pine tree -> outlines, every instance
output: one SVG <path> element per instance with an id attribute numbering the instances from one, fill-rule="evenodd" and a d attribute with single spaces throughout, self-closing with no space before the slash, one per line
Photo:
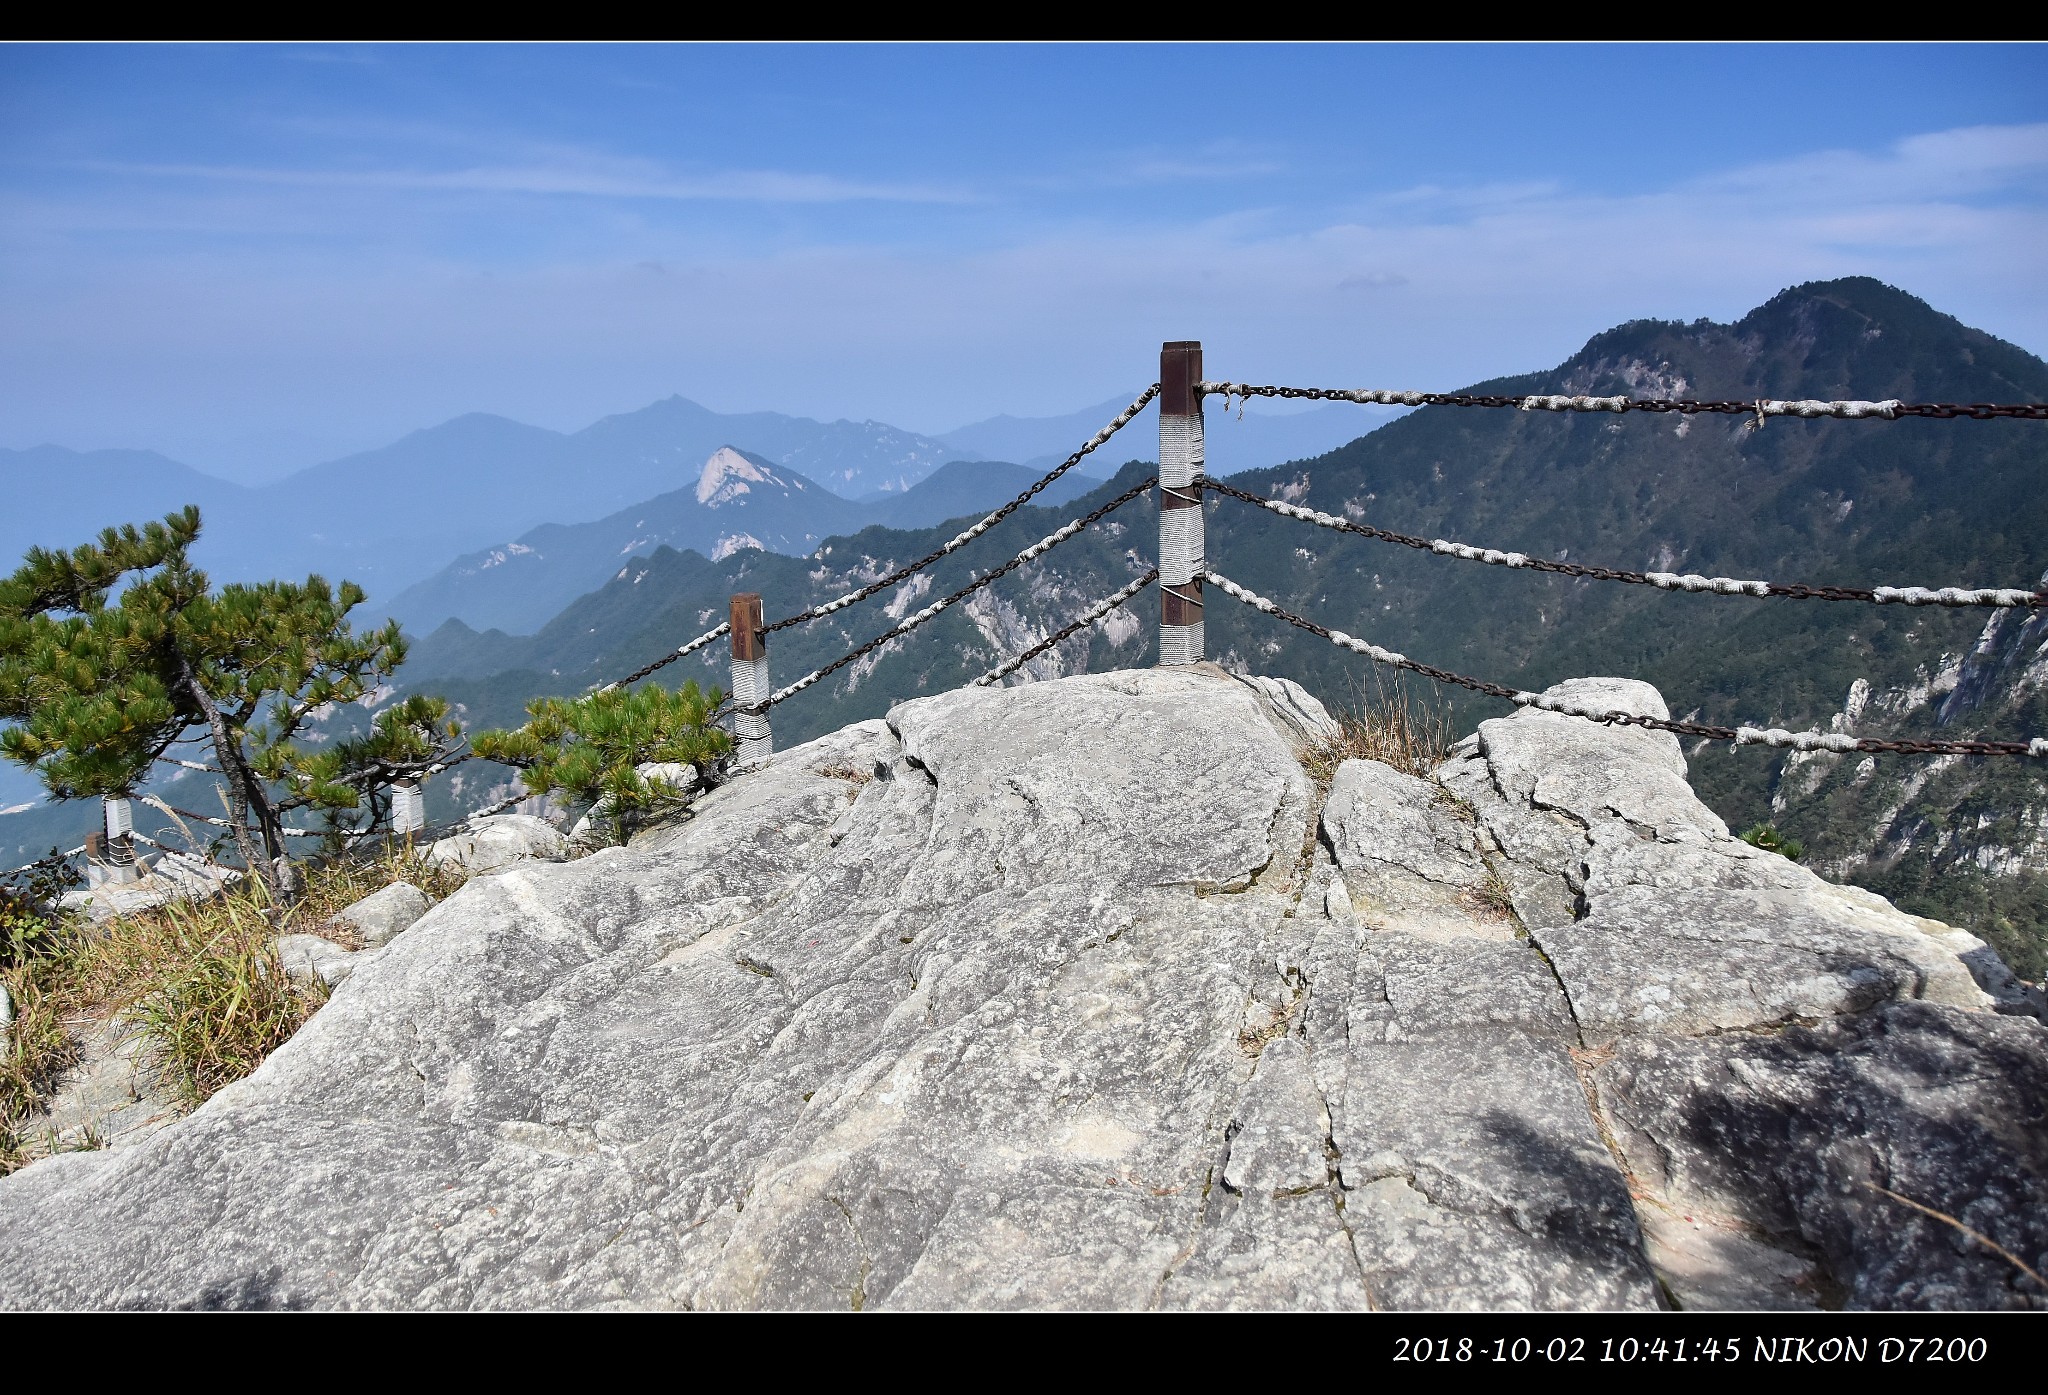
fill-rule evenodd
<path id="1" fill-rule="evenodd" d="M 352 702 L 382 685 L 404 660 L 406 644 L 396 621 L 358 635 L 346 619 L 365 594 L 346 580 L 337 589 L 317 575 L 298 583 L 231 584 L 215 591 L 186 555 L 202 528 L 198 509 L 189 507 L 157 523 L 113 528 L 70 552 L 31 549 L 20 569 L 0 583 L 0 717 L 17 723 L 0 735 L 0 753 L 36 771 L 55 799 L 132 795 L 178 742 L 193 738 L 209 744 L 228 800 L 230 831 L 244 861 L 281 903 L 297 890 L 284 838 L 283 814 L 297 808 L 356 809 L 396 779 L 412 778 L 455 754 L 458 736 L 437 699 L 413 698 L 381 716 L 369 735 L 310 756 L 292 742 L 304 723 L 326 704 Z"/>
<path id="2" fill-rule="evenodd" d="M 535 794 L 559 791 L 588 806 L 622 844 L 640 824 L 679 800 L 682 792 L 671 782 L 639 772 L 647 764 L 689 764 L 703 777 L 714 775 L 719 759 L 732 749 L 731 738 L 711 721 L 724 696 L 716 687 L 703 692 L 692 679 L 676 691 L 649 684 L 635 689 L 603 689 L 574 699 L 540 698 L 528 705 L 529 722 L 519 729 L 479 732 L 473 741 L 477 756 L 521 769 L 526 788 Z"/>

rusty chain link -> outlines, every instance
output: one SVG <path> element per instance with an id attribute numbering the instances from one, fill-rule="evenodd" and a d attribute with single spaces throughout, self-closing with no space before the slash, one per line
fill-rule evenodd
<path id="1" fill-rule="evenodd" d="M 1745 415 L 1761 419 L 1773 415 L 1892 419 L 1902 417 L 2048 420 L 2048 404 L 1853 402 L 1811 402 L 1765 399 L 1748 401 L 1673 399 L 1645 399 L 1544 394 L 1499 395 L 1434 393 L 1356 389 L 1307 388 L 1211 381 L 1196 384 L 1203 395 L 1356 402 L 1380 405 L 1509 408 L 1533 410 Z"/>
<path id="2" fill-rule="evenodd" d="M 1646 585 L 1659 589 L 1875 603 L 1994 605 L 2012 608 L 2048 608 L 2048 594 L 2018 590 L 1952 591 L 1952 598 L 1925 588 L 1881 588 L 1877 590 L 1771 582 L 1732 582 L 1718 587 L 1707 583 L 1727 579 L 1699 578 L 1700 585 L 1687 585 L 1688 579 L 1547 560 L 1530 554 L 1494 552 L 1393 532 L 1262 497 L 1216 480 L 1204 480 L 1202 487 L 1275 512 L 1336 530 L 1438 554 L 1502 562 L 1513 567 L 1568 576 Z"/>
<path id="3" fill-rule="evenodd" d="M 1061 532 L 1026 550 L 941 600 L 926 607 L 908 620 L 811 673 L 751 708 L 739 709 L 753 713 L 764 712 L 843 667 L 903 636 L 967 596 L 1041 555 L 1057 542 L 1078 534 L 1113 511 L 1150 490 L 1157 482 L 1156 477 L 1150 477 L 1124 493 L 1064 527 Z"/>
<path id="4" fill-rule="evenodd" d="M 1419 674 L 1441 684 L 1457 686 L 1526 707 L 1533 707 L 1610 725 L 1631 725 L 1712 740 L 1804 749 L 1826 743 L 1822 748 L 1838 753 L 1855 752 L 1925 755 L 2010 756 L 2048 756 L 2048 739 L 2017 742 L 1907 740 L 1899 741 L 1847 737 L 1843 734 L 1795 734 L 1772 729 L 1732 728 L 1619 712 L 1593 712 L 1547 701 L 1542 696 L 1427 665 L 1325 627 L 1293 613 L 1214 572 L 1206 571 L 1203 577 L 1253 608 L 1344 648 L 1363 653 L 1380 663 Z M 1819 737 L 1817 741 L 1803 742 L 1801 736 Z"/>

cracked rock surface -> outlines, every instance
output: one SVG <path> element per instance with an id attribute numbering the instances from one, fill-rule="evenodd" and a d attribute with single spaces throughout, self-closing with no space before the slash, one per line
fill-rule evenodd
<path id="1" fill-rule="evenodd" d="M 1979 943 L 1739 843 L 1691 794 L 1675 742 L 1532 711 L 1484 724 L 1429 781 L 1354 760 L 1319 792 L 1297 758 L 1329 720 L 1300 688 L 1198 668 L 1104 674 L 925 698 L 792 751 L 698 801 L 693 818 L 568 864 L 519 863 L 470 883 L 356 966 L 325 1008 L 255 1074 L 126 1151 L 60 1154 L 0 1182 L 0 1302 L 11 1307 L 927 1307 L 1541 1309 L 1800 1306 L 2026 1307 L 2048 1302 L 2007 1260 L 1885 1192 L 1946 1212 L 2038 1268 L 2048 1261 L 2048 1030 L 1991 1010 L 1966 961 Z M 1565 696 L 1662 712 L 1645 685 L 1599 678 L 1561 686 Z"/>

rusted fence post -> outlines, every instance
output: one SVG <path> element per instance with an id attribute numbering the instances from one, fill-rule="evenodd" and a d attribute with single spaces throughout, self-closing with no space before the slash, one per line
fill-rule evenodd
<path id="1" fill-rule="evenodd" d="M 731 596 L 729 611 L 732 649 L 731 680 L 737 759 L 743 764 L 771 755 L 773 744 L 769 715 L 765 708 L 750 712 L 773 693 L 769 673 L 762 599 L 758 593 L 742 593 Z"/>
<path id="2" fill-rule="evenodd" d="M 1202 379 L 1202 349 L 1199 341 L 1171 341 L 1161 346 L 1159 442 L 1160 516 L 1159 562 L 1162 612 L 1158 663 L 1163 666 L 1199 663 L 1205 656 L 1202 589 L 1199 574 L 1205 565 L 1204 514 L 1199 486 L 1204 470 L 1202 398 L 1196 386 Z"/>
<path id="3" fill-rule="evenodd" d="M 133 839 L 132 808 L 129 798 L 103 797 L 103 818 L 105 833 L 105 862 L 109 881 L 128 884 L 138 879 Z"/>
<path id="4" fill-rule="evenodd" d="M 416 781 L 397 781 L 391 787 L 390 827 L 393 835 L 408 835 L 425 828 L 423 793 Z"/>

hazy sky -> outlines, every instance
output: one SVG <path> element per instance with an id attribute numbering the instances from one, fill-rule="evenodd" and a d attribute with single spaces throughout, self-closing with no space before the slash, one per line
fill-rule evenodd
<path id="1" fill-rule="evenodd" d="M 721 410 L 770 409 L 940 431 L 995 413 L 1063 413 L 1149 380 L 1162 338 L 1202 338 L 1212 374 L 1270 381 L 1440 389 L 1559 362 L 1595 330 L 1637 316 L 1729 318 L 1801 279 L 1873 273 L 2038 353 L 2048 341 L 2048 48 L 2014 46 L 1470 47 L 1219 45 L 1179 47 L 0 46 L 0 444 L 156 447 L 206 468 L 253 475 L 371 445 L 475 409 L 567 430 L 677 391 Z"/>

